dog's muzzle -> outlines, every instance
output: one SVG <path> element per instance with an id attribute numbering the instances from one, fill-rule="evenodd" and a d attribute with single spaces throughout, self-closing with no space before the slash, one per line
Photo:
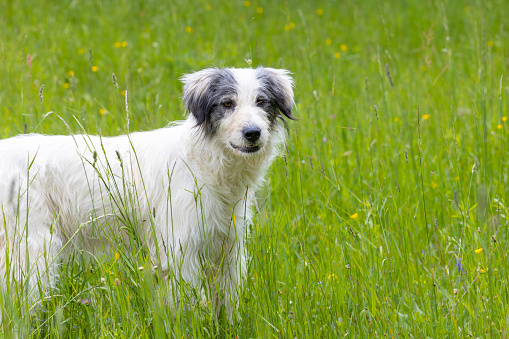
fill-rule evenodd
<path id="1" fill-rule="evenodd" d="M 231 147 L 244 153 L 252 153 L 256 152 L 261 149 L 260 148 L 260 147 L 257 143 L 261 135 L 261 130 L 259 127 L 253 126 L 248 126 L 250 127 L 245 127 L 242 131 L 244 139 L 248 142 L 248 146 L 237 146 L 230 142 Z"/>

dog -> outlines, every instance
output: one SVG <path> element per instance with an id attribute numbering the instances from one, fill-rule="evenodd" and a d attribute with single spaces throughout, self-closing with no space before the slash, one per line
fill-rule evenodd
<path id="1" fill-rule="evenodd" d="M 183 100 L 187 118 L 164 128 L 114 137 L 104 137 L 84 135 L 50 136 L 36 134 L 20 135 L 0 141 L 0 276 L 4 279 L 18 280 L 25 279 L 31 298 L 38 294 L 36 286 L 54 287 L 62 257 L 73 251 L 91 251 L 99 247 L 114 254 L 117 245 L 112 234 L 119 235 L 122 242 L 132 244 L 137 240 L 147 249 L 152 261 L 164 275 L 174 300 L 178 300 L 180 280 L 203 292 L 203 280 L 216 311 L 224 306 L 230 318 L 238 299 L 239 286 L 246 269 L 245 237 L 251 220 L 255 193 L 263 184 L 266 171 L 281 151 L 287 135 L 287 119 L 295 120 L 292 115 L 294 105 L 293 80 L 288 70 L 259 67 L 254 69 L 210 68 L 183 76 Z"/>

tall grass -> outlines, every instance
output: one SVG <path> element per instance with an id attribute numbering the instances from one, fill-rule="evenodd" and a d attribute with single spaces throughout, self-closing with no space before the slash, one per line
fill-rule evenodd
<path id="1" fill-rule="evenodd" d="M 89 259 L 77 251 L 60 266 L 60 280 L 35 313 L 26 312 L 15 288 L 1 298 L 11 323 L 3 323 L 5 332 L 16 325 L 35 337 L 59 336 L 112 337 L 340 337 L 505 337 L 509 323 L 507 305 L 509 300 L 507 248 L 508 234 L 508 155 L 507 18 L 509 9 L 504 1 L 332 2 L 218 2 L 78 2 L 35 5 L 30 2 L 7 2 L 0 16 L 3 27 L 0 33 L 0 134 L 2 138 L 26 132 L 53 134 L 69 133 L 64 119 L 72 131 L 106 136 L 126 133 L 124 90 L 128 91 L 130 131 L 161 127 L 182 116 L 180 74 L 212 65 L 243 67 L 262 65 L 291 69 L 296 79 L 297 121 L 290 123 L 290 136 L 284 156 L 277 160 L 269 173 L 264 191 L 258 196 L 255 220 L 248 240 L 249 268 L 243 286 L 237 316 L 230 325 L 226 318 L 216 320 L 209 307 L 183 305 L 173 314 L 166 305 L 171 296 L 160 293 L 165 283 L 152 274 L 145 252 L 127 250 L 121 242 L 118 253 Z M 111 74 L 115 72 L 119 89 L 112 84 Z M 43 99 L 39 98 L 40 87 L 44 84 Z"/>

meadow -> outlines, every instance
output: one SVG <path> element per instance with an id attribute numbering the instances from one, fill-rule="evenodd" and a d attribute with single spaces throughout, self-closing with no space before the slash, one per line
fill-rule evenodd
<path id="1" fill-rule="evenodd" d="M 7 338 L 20 328 L 22 337 L 147 338 L 151 337 L 290 338 L 318 337 L 323 338 L 506 338 L 509 325 L 509 260 L 507 256 L 509 217 L 509 80 L 507 74 L 509 63 L 509 7 L 504 0 L 474 1 L 292 1 L 100 1 L 37 2 L 5 0 L 0 6 L 0 138 L 26 133 L 63 134 L 84 133 L 108 136 L 159 128 L 184 117 L 179 76 L 213 65 L 221 67 L 254 67 L 261 65 L 291 70 L 295 79 L 296 105 L 294 115 L 300 120 L 289 123 L 289 139 L 283 156 L 275 162 L 257 199 L 256 217 L 248 239 L 249 267 L 241 293 L 238 314 L 231 325 L 224 316 L 217 319 L 207 306 L 181 307 L 173 314 L 157 291 L 163 283 L 148 268 L 151 264 L 144 251 L 120 246 L 116 255 L 87 260 L 78 252 L 64 261 L 58 286 L 39 301 L 38 312 L 29 312 L 21 289 L 2 294 L 3 315 L 2 332 Z M 126 118 L 126 92 L 130 122 Z"/>

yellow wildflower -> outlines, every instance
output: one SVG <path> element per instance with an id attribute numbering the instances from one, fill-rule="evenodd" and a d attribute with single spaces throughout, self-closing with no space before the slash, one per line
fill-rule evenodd
<path id="1" fill-rule="evenodd" d="M 256 10 L 258 14 L 262 14 L 263 12 L 263 8 L 262 7 L 258 7 Z"/>
<path id="2" fill-rule="evenodd" d="M 426 120 L 430 118 L 430 115 L 428 114 L 424 114 L 423 117 L 424 120 Z"/>
<path id="3" fill-rule="evenodd" d="M 488 272 L 489 268 L 483 268 L 485 269 L 480 269 L 480 273 L 484 273 Z"/>
<path id="4" fill-rule="evenodd" d="M 64 83 L 63 87 L 67 89 L 68 88 L 70 87 L 70 84 L 68 83 Z"/>
<path id="5" fill-rule="evenodd" d="M 121 42 L 115 42 L 114 47 L 116 48 L 120 48 L 121 46 Z"/>
<path id="6" fill-rule="evenodd" d="M 71 70 L 67 72 L 67 74 L 70 78 L 71 77 L 74 75 L 74 71 Z"/>
<path id="7" fill-rule="evenodd" d="M 358 217 L 358 213 L 355 213 L 349 217 L 352 219 L 356 219 Z"/>
<path id="8" fill-rule="evenodd" d="M 497 125 L 497 129 L 502 129 L 502 124 L 498 124 L 500 125 Z"/>
<path id="9" fill-rule="evenodd" d="M 122 41 L 121 45 L 122 47 L 126 47 L 127 46 L 127 42 L 126 41 Z"/>
<path id="10" fill-rule="evenodd" d="M 341 51 L 346 52 L 348 49 L 347 45 L 345 44 L 341 44 L 340 47 Z"/>
<path id="11" fill-rule="evenodd" d="M 91 68 L 92 72 L 97 72 L 98 70 L 98 66 L 92 66 Z"/>
<path id="12" fill-rule="evenodd" d="M 290 22 L 289 24 L 289 28 L 291 29 L 295 28 L 295 23 L 294 22 Z"/>
<path id="13" fill-rule="evenodd" d="M 325 42 L 326 44 L 327 45 L 331 45 L 332 43 L 332 41 L 329 37 L 328 40 L 327 38 Z"/>
<path id="14" fill-rule="evenodd" d="M 336 59 L 340 58 L 341 54 L 338 52 L 337 51 L 334 55 L 334 56 Z"/>
<path id="15" fill-rule="evenodd" d="M 319 15 L 323 15 L 324 12 L 323 9 L 319 8 L 321 9 L 317 9 L 316 13 Z"/>
<path id="16" fill-rule="evenodd" d="M 244 4 L 245 7 L 249 7 L 251 5 L 250 1 L 245 1 Z"/>
<path id="17" fill-rule="evenodd" d="M 507 121 L 507 116 L 503 116 L 505 117 L 502 117 L 502 121 L 505 122 Z"/>
<path id="18" fill-rule="evenodd" d="M 426 65 L 422 65 L 424 66 L 421 66 L 421 69 L 422 71 L 426 71 L 427 69 Z"/>
<path id="19" fill-rule="evenodd" d="M 107 112 L 106 111 L 104 108 L 101 108 L 99 111 L 100 114 L 103 115 Z"/>
<path id="20" fill-rule="evenodd" d="M 330 274 L 328 277 L 328 279 L 333 281 L 337 279 L 337 276 L 333 273 L 334 274 Z"/>
<path id="21" fill-rule="evenodd" d="M 395 119 L 394 117 L 394 122 L 398 122 L 399 120 L 399 119 L 397 116 Z"/>
<path id="22" fill-rule="evenodd" d="M 186 32 L 189 33 L 193 33 L 193 28 L 189 26 L 188 25 L 185 29 Z"/>
<path id="23" fill-rule="evenodd" d="M 477 254 L 482 252 L 483 250 L 483 248 L 479 248 L 475 250 L 475 254 L 476 252 Z"/>
<path id="24" fill-rule="evenodd" d="M 212 7 L 209 3 L 208 6 L 207 4 L 205 8 L 206 10 L 207 11 L 211 11 L 212 9 Z"/>
<path id="25" fill-rule="evenodd" d="M 124 91 L 121 91 L 121 95 L 124 96 L 126 95 L 126 90 L 122 90 Z"/>
<path id="26" fill-rule="evenodd" d="M 81 48 L 79 49 L 78 50 L 79 55 L 80 54 L 84 54 L 84 50 L 85 49 Z"/>
<path id="27" fill-rule="evenodd" d="M 487 43 L 489 47 L 493 47 L 494 44 L 493 41 L 489 40 L 491 41 L 488 41 Z"/>

